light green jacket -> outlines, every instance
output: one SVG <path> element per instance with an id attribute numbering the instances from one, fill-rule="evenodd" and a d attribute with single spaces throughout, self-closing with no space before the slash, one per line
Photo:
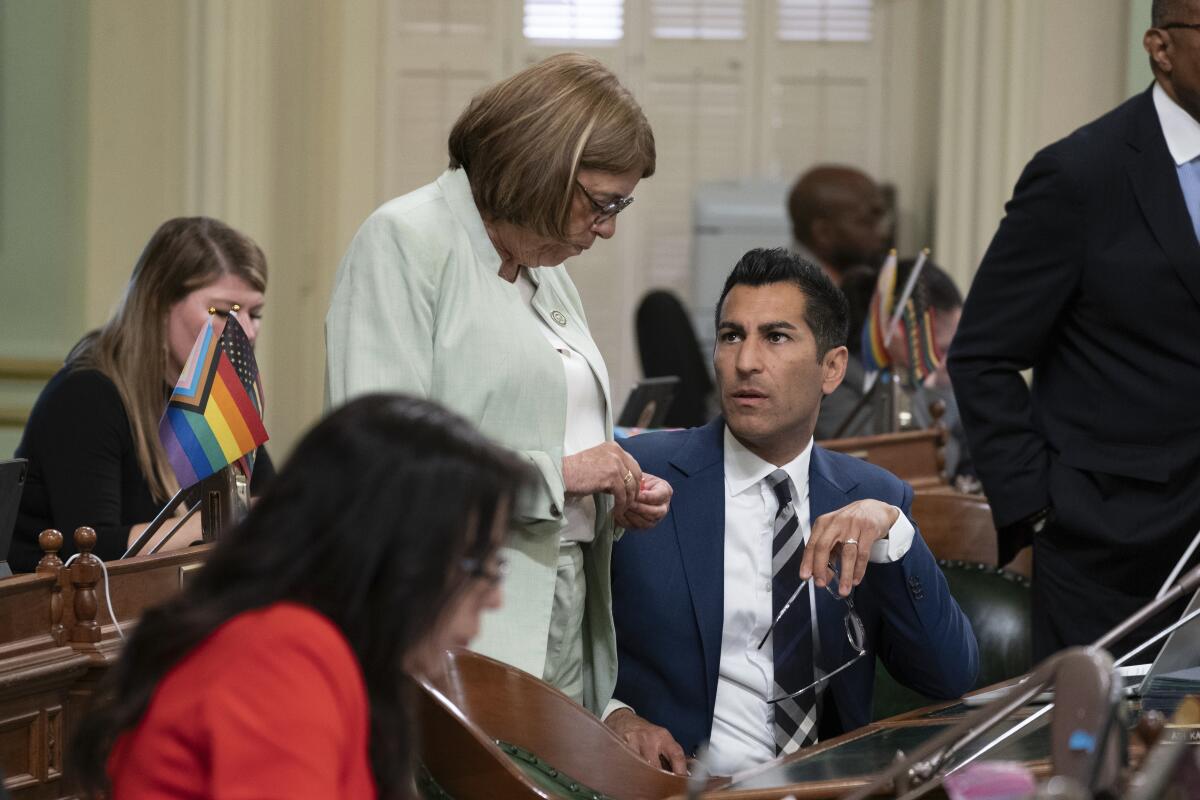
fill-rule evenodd
<path id="1" fill-rule="evenodd" d="M 433 399 L 462 414 L 493 440 L 523 455 L 541 476 L 535 490 L 522 498 L 506 555 L 511 568 L 503 589 L 505 603 L 500 611 L 486 615 L 475 649 L 542 677 L 554 592 L 564 496 L 562 461 L 567 398 L 563 366 L 522 300 L 517 286 L 498 276 L 500 260 L 472 198 L 467 176 L 462 170 L 447 170 L 434 182 L 382 205 L 361 226 L 340 265 L 326 322 L 327 401 L 333 408 L 360 394 L 377 391 L 399 391 Z M 595 542 L 584 546 L 587 599 L 584 638 L 584 701 L 594 713 L 604 709 L 615 685 L 617 660 L 611 608 L 610 559 L 614 531 L 610 495 L 596 495 L 597 517 Z M 590 334 L 576 288 L 562 265 L 529 270 L 535 286 L 533 308 L 573 349 L 584 356 L 605 394 L 607 436 L 611 440 L 612 418 L 608 373 Z"/>

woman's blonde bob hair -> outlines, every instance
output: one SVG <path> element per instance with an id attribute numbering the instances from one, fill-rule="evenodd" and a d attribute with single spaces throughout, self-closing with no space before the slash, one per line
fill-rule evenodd
<path id="1" fill-rule="evenodd" d="M 264 252 L 248 237 L 217 220 L 205 217 L 169 219 L 155 231 L 137 262 L 123 296 L 111 318 L 101 328 L 86 334 L 68 355 L 65 366 L 75 369 L 95 369 L 115 383 L 128 417 L 139 467 L 156 501 L 166 502 L 179 488 L 158 438 L 158 423 L 165 407 L 168 388 L 176 376 L 169 375 L 168 315 L 173 306 L 195 290 L 209 284 L 226 274 L 237 276 L 259 292 L 266 292 L 267 268 Z"/>
<path id="2" fill-rule="evenodd" d="M 566 240 L 579 169 L 590 169 L 616 174 L 637 171 L 643 179 L 655 173 L 656 154 L 653 133 L 639 105 L 611 72 L 597 60 L 577 53 L 554 55 L 479 93 L 459 117 L 449 136 L 450 167 L 465 169 L 478 210 L 483 217 L 511 223 L 552 239 Z"/>

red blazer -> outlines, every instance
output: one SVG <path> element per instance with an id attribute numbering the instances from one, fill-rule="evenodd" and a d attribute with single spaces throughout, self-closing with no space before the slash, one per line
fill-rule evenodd
<path id="1" fill-rule="evenodd" d="M 244 613 L 228 621 L 173 668 L 160 683 L 140 724 L 119 739 L 107 764 L 115 800 L 206 798 L 304 800 L 308 798 L 376 798 L 376 791 L 368 755 L 369 715 L 365 683 L 357 660 L 341 633 L 330 621 L 310 608 L 286 602 Z"/>

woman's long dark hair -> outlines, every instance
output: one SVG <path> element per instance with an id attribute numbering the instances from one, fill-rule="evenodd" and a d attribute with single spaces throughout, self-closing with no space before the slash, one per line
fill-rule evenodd
<path id="1" fill-rule="evenodd" d="M 341 630 L 362 666 L 370 704 L 370 758 L 381 799 L 409 796 L 415 747 L 412 713 L 403 675 L 404 656 L 427 639 L 450 600 L 472 580 L 459 566 L 464 557 L 484 559 L 499 545 L 492 540 L 495 515 L 511 507 L 528 474 L 524 462 L 486 441 L 468 422 L 431 402 L 394 395 L 371 395 L 357 399 L 325 418 L 302 439 L 284 468 L 233 534 L 219 543 L 204 568 L 180 596 L 145 613 L 117 663 L 105 678 L 89 715 L 82 721 L 72 752 L 81 782 L 90 793 L 107 790 L 106 761 L 117 738 L 139 724 L 162 677 L 210 634 L 235 615 L 285 600 L 304 604 L 323 614 Z"/>

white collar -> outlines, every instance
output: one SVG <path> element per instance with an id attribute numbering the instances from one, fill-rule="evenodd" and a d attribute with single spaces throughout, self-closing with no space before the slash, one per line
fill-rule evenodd
<path id="1" fill-rule="evenodd" d="M 1200 156 L 1200 123 L 1170 97 L 1157 81 L 1152 90 L 1153 101 L 1169 152 L 1177 166 L 1184 164 Z"/>
<path id="2" fill-rule="evenodd" d="M 724 465 L 726 486 L 730 496 L 735 496 L 761 481 L 778 468 L 754 454 L 737 440 L 726 425 L 724 429 Z M 801 453 L 782 467 L 788 474 L 799 494 L 808 484 L 808 476 L 813 442 L 811 438 Z"/>

